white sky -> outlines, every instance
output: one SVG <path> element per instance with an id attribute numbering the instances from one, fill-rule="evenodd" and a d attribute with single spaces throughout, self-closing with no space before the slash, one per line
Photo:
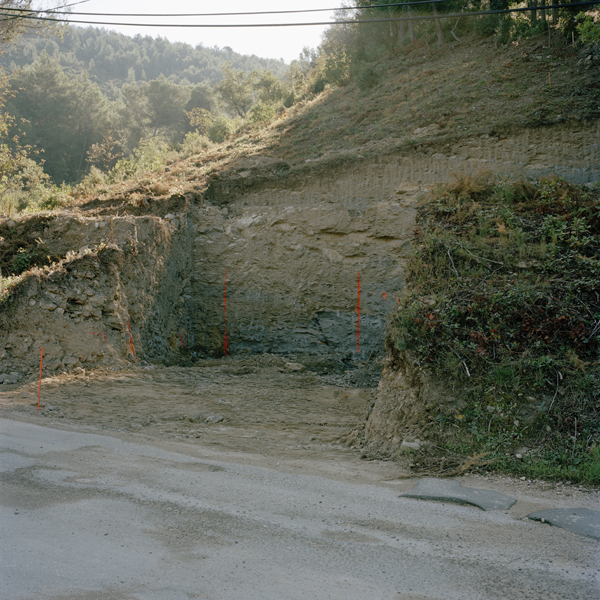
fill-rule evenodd
<path id="1" fill-rule="evenodd" d="M 317 47 L 327 26 L 302 26 L 274 28 L 198 28 L 118 27 L 103 25 L 101 27 L 133 36 L 137 34 L 164 37 L 171 41 L 185 42 L 195 46 L 201 43 L 205 46 L 231 47 L 235 51 L 242 54 L 254 54 L 258 56 L 277 59 L 282 58 L 287 62 L 296 59 L 304 46 Z M 75 12 L 122 13 L 194 13 L 239 12 L 332 8 L 341 6 L 341 0 L 229 0 L 222 2 L 202 0 L 119 0 L 90 0 L 71 9 Z M 192 23 L 227 23 L 328 22 L 332 20 L 333 12 L 303 14 L 197 18 L 160 18 L 148 19 L 116 17 L 71 16 L 72 20 L 109 21 L 115 22 Z"/>

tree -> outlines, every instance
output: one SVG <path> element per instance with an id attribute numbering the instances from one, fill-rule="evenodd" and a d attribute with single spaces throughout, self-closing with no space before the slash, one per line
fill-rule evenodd
<path id="1" fill-rule="evenodd" d="M 215 89 L 231 110 L 235 112 L 241 117 L 245 117 L 253 102 L 253 86 L 256 79 L 256 72 L 253 72 L 248 75 L 240 70 L 233 69 L 230 62 L 222 68 L 223 80 L 215 85 Z"/>
<path id="2" fill-rule="evenodd" d="M 45 169 L 55 182 L 65 181 L 72 182 L 80 178 L 85 170 L 87 152 L 93 144 L 100 141 L 103 134 L 110 129 L 109 105 L 97 85 L 91 82 L 86 71 L 78 76 L 66 74 L 55 60 L 43 53 L 36 62 L 11 78 L 11 83 L 18 92 L 8 105 L 10 112 L 28 121 L 22 126 L 31 144 L 45 151 Z"/>
<path id="3" fill-rule="evenodd" d="M 33 4 L 32 0 L 0 0 L 0 8 L 3 17 L 0 21 L 0 42 L 5 43 L 10 42 L 20 35 L 26 32 L 41 31 L 59 27 L 63 24 L 59 21 L 54 22 L 37 20 L 29 17 L 40 15 L 32 8 Z M 65 6 L 66 1 L 54 2 L 54 9 L 59 9 Z"/>
<path id="4" fill-rule="evenodd" d="M 120 141 L 113 131 L 110 131 L 103 135 L 101 141 L 93 144 L 87 152 L 87 162 L 91 165 L 97 167 L 106 172 L 110 171 L 114 167 L 116 163 L 123 155 Z"/>
<path id="5" fill-rule="evenodd" d="M 191 89 L 190 98 L 186 106 L 186 110 L 190 111 L 194 109 L 204 109 L 212 113 L 216 108 L 216 103 L 212 89 L 209 85 L 203 83 L 195 86 Z"/>
<path id="6" fill-rule="evenodd" d="M 0 201 L 8 194 L 22 189 L 29 186 L 38 184 L 48 178 L 31 158 L 37 151 L 29 145 L 22 145 L 22 136 L 18 130 L 17 119 L 6 113 L 4 109 L 7 102 L 15 93 L 10 89 L 6 72 L 0 70 Z"/>
<path id="7" fill-rule="evenodd" d="M 144 137 L 155 137 L 160 136 L 167 137 L 175 131 L 177 127 L 185 117 L 185 108 L 190 99 L 191 91 L 189 87 L 183 87 L 169 81 L 163 75 L 157 79 L 139 84 L 131 84 L 123 87 L 123 95 L 128 113 L 135 123 L 142 130 Z"/>
<path id="8" fill-rule="evenodd" d="M 283 93 L 283 87 L 281 81 L 270 71 L 264 70 L 260 72 L 254 72 L 254 80 L 253 87 L 257 94 L 259 101 L 265 104 L 273 104 L 278 102 L 282 99 Z"/>

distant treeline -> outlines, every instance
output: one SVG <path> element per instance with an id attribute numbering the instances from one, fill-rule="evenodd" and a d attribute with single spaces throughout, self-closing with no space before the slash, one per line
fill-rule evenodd
<path id="1" fill-rule="evenodd" d="M 262 104 L 255 118 L 261 119 L 274 114 L 273 104 L 282 101 L 284 92 L 282 79 L 290 67 L 282 61 L 237 54 L 227 47 L 223 49 L 168 42 L 165 38 L 133 37 L 100 29 L 70 27 L 62 38 L 57 36 L 22 35 L 4 46 L 0 59 L 13 92 L 4 99 L 4 110 L 15 119 L 8 131 L 8 140 L 18 134 L 21 144 L 26 143 L 39 151 L 36 160 L 56 184 L 79 182 L 94 165 L 104 171 L 114 167 L 119 158 L 131 156 L 143 140 L 171 145 L 181 144 L 190 132 L 213 141 L 222 141 L 232 133 L 255 104 Z"/>
<path id="2" fill-rule="evenodd" d="M 44 52 L 57 61 L 64 70 L 76 74 L 88 73 L 91 81 L 99 84 L 105 95 L 111 99 L 117 99 L 119 91 L 125 83 L 154 80 L 162 75 L 174 83 L 185 85 L 204 83 L 212 86 L 222 79 L 221 69 L 226 62 L 230 62 L 233 68 L 248 72 L 259 69 L 268 69 L 281 78 L 288 67 L 282 60 L 267 59 L 235 53 L 231 48 L 203 47 L 200 40 L 196 47 L 182 43 L 173 43 L 165 39 L 138 35 L 134 37 L 93 27 L 83 28 L 70 26 L 62 39 L 58 37 L 43 37 L 35 34 L 23 35 L 5 47 L 0 55 L 0 65 L 11 70 L 33 64 Z"/>

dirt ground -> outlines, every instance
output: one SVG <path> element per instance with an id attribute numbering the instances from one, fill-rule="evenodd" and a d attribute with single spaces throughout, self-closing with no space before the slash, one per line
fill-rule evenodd
<path id="1" fill-rule="evenodd" d="M 294 371 L 298 364 L 269 354 L 256 357 L 199 361 L 194 367 L 133 366 L 126 369 L 100 369 L 89 371 L 81 369 L 42 379 L 41 404 L 39 414 L 37 408 L 38 383 L 34 380 L 21 386 L 1 386 L 0 391 L 0 409 L 5 416 L 37 417 L 45 421 L 119 433 L 136 433 L 167 440 L 192 440 L 219 451 L 275 456 L 283 458 L 304 458 L 334 450 L 360 455 L 360 449 L 341 446 L 340 439 L 364 420 L 368 408 L 375 399 L 375 389 L 345 387 L 342 375 L 318 375 L 310 371 Z"/>
<path id="2" fill-rule="evenodd" d="M 33 380 L 17 385 L 0 385 L 0 416 L 70 430 L 105 432 L 123 439 L 151 439 L 153 443 L 191 453 L 198 450 L 236 462 L 264 466 L 279 470 L 354 481 L 377 482 L 402 492 L 410 490 L 422 475 L 411 472 L 408 461 L 364 460 L 365 454 L 354 432 L 362 426 L 375 398 L 376 387 L 355 387 L 356 373 L 332 373 L 320 375 L 308 370 L 296 371 L 299 367 L 287 359 L 267 354 L 245 358 L 232 357 L 200 361 L 193 367 L 132 366 L 128 368 L 105 368 L 88 371 L 78 368 L 72 372 L 42 379 L 40 411 L 37 412 L 38 381 Z M 599 510 L 600 495 L 597 489 L 560 483 L 550 483 L 473 471 L 457 479 L 465 486 L 495 490 L 519 499 L 519 503 L 510 511 L 517 519 L 540 508 L 579 506 Z"/>

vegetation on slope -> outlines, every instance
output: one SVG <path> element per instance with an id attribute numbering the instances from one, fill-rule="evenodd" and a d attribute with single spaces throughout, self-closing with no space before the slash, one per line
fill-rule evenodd
<path id="1" fill-rule="evenodd" d="M 123 85 L 134 82 L 150 81 L 164 76 L 174 83 L 182 85 L 193 85 L 202 83 L 212 86 L 222 80 L 222 67 L 229 61 L 235 69 L 248 73 L 254 70 L 271 70 L 278 76 L 283 76 L 288 66 L 282 61 L 237 54 L 229 48 L 208 48 L 199 43 L 196 47 L 182 43 L 173 43 L 164 38 L 138 35 L 134 37 L 93 27 L 84 28 L 71 26 L 62 37 L 44 37 L 33 35 L 23 35 L 12 43 L 0 57 L 0 65 L 10 70 L 23 68 L 36 62 L 44 53 L 57 62 L 62 69 L 74 75 L 88 73 L 90 80 L 98 84 L 109 99 L 116 99 Z"/>
<path id="2" fill-rule="evenodd" d="M 600 73 L 598 69 L 598 23 L 591 16 L 576 20 L 572 11 L 554 13 L 551 20 L 542 10 L 540 18 L 463 18 L 454 23 L 435 20 L 337 26 L 332 28 L 317 51 L 307 49 L 289 67 L 279 62 L 238 56 L 229 51 L 188 46 L 145 37 L 132 38 L 95 29 L 72 29 L 62 38 L 21 37 L 6 47 L 3 61 L 10 70 L 14 99 L 3 95 L 2 110 L 17 120 L 6 132 L 5 147 L 12 148 L 11 137 L 21 131 L 40 154 L 32 157 L 40 168 L 26 170 L 23 185 L 0 198 L 3 209 L 35 210 L 51 196 L 64 196 L 63 190 L 50 189 L 54 185 L 77 184 L 90 175 L 95 179 L 114 168 L 121 159 L 129 161 L 153 147 L 155 153 L 203 151 L 211 144 L 226 141 L 240 149 L 251 139 L 250 149 L 268 151 L 293 162 L 348 158 L 412 146 L 416 130 L 435 124 L 437 141 L 480 133 L 492 133 L 523 126 L 531 127 L 599 116 Z M 369 18 L 372 7 L 356 12 L 356 19 Z M 467 11 L 477 6 L 468 3 L 460 8 Z"/>
<path id="3" fill-rule="evenodd" d="M 439 416 L 437 426 L 446 441 L 439 451 L 479 455 L 494 467 L 524 475 L 600 484 L 600 245 L 600 189 L 571 185 L 556 177 L 534 181 L 496 181 L 487 175 L 478 178 L 458 177 L 454 183 L 436 192 L 420 209 L 417 249 L 408 266 L 408 291 L 389 328 L 387 343 L 392 352 L 408 352 L 423 366 L 445 382 L 462 407 L 459 414 Z"/>

